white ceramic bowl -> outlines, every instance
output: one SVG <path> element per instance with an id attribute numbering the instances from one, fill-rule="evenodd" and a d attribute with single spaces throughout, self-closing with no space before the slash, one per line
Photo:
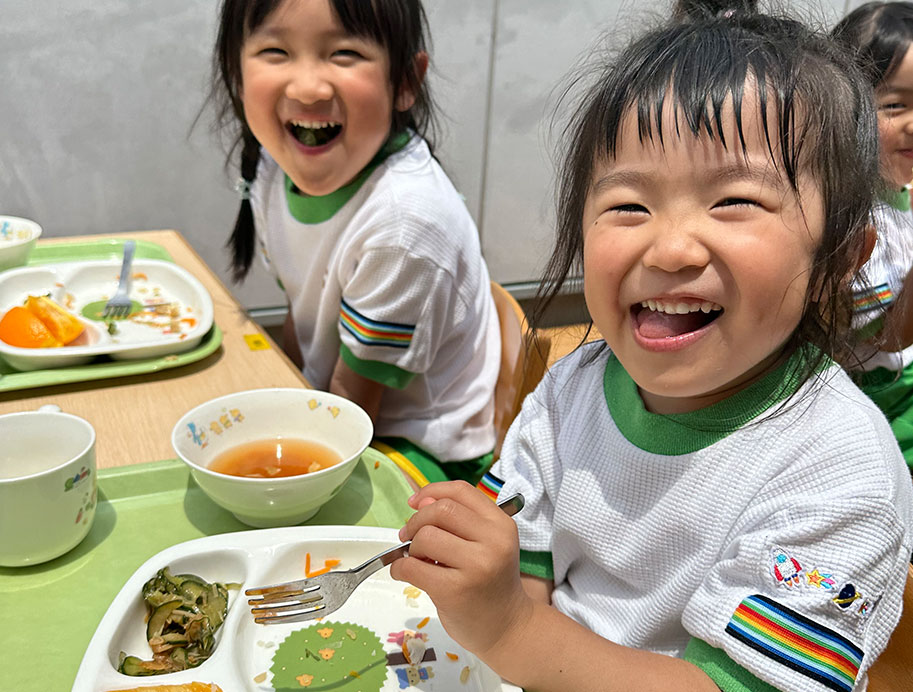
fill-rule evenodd
<path id="1" fill-rule="evenodd" d="M 284 388 L 268 388 L 237 392 L 211 400 L 189 411 L 175 425 L 172 435 L 172 444 L 179 457 L 187 464 L 194 479 L 206 495 L 219 505 L 228 510 L 241 522 L 259 528 L 294 525 L 309 519 L 342 488 L 373 437 L 373 426 L 370 418 L 362 408 L 345 398 L 317 390 Z M 240 444 L 276 437 L 307 439 L 324 444 L 341 455 L 343 461 L 322 470 L 302 475 L 273 478 L 249 478 L 224 474 L 210 470 L 208 466 L 219 454 Z"/>
<path id="2" fill-rule="evenodd" d="M 24 265 L 42 232 L 41 226 L 37 223 L 28 219 L 12 216 L 0 216 L 0 271 L 19 266 Z"/>

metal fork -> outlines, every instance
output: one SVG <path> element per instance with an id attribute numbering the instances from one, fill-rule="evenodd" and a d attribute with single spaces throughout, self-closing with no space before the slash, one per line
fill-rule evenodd
<path id="1" fill-rule="evenodd" d="M 134 240 L 127 240 L 124 244 L 124 252 L 118 287 L 115 293 L 107 302 L 102 313 L 102 317 L 108 319 L 123 319 L 130 315 L 134 306 L 129 296 L 129 291 L 131 275 L 131 268 L 136 244 Z"/>
<path id="2" fill-rule="evenodd" d="M 399 558 L 408 556 L 408 551 L 411 541 L 407 541 L 375 556 L 351 570 L 329 572 L 315 577 L 246 590 L 245 595 L 257 597 L 248 600 L 255 622 L 261 624 L 274 624 L 303 621 L 325 616 L 340 608 L 366 578 Z M 521 510 L 524 504 L 524 497 L 518 492 L 497 504 L 508 516 L 512 516 Z"/>

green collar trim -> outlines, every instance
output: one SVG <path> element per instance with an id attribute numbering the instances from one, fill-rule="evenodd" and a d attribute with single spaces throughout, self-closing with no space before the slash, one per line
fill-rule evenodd
<path id="1" fill-rule="evenodd" d="M 404 131 L 390 136 L 369 164 L 348 184 L 324 196 L 308 196 L 299 192 L 290 178 L 286 174 L 285 181 L 286 197 L 289 211 L 296 220 L 305 224 L 316 224 L 325 222 L 334 216 L 357 192 L 371 174 L 387 157 L 403 148 L 411 138 L 411 133 Z"/>
<path id="2" fill-rule="evenodd" d="M 636 384 L 613 354 L 606 363 L 604 378 L 604 393 L 610 413 L 617 427 L 629 442 L 648 452 L 664 455 L 678 455 L 691 453 L 716 443 L 745 425 L 772 406 L 785 400 L 802 385 L 799 377 L 805 357 L 803 348 L 789 360 L 752 385 L 717 403 L 689 413 L 664 415 L 646 411 Z M 831 360 L 827 357 L 821 369 L 830 366 Z"/>
<path id="3" fill-rule="evenodd" d="M 885 190 L 880 197 L 887 204 L 896 210 L 905 212 L 911 210 L 911 201 L 910 190 L 904 187 L 899 190 Z"/>

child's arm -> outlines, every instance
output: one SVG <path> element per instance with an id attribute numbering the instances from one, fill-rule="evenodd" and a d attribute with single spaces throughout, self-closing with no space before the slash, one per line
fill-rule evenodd
<path id="1" fill-rule="evenodd" d="M 379 412 L 382 395 L 385 388 L 382 384 L 356 373 L 343 361 L 342 357 L 338 357 L 331 377 L 329 388 L 330 392 L 344 397 L 354 402 L 363 408 L 368 414 L 374 423 Z"/>
<path id="2" fill-rule="evenodd" d="M 906 276 L 901 290 L 895 303 L 885 312 L 883 325 L 881 330 L 876 338 L 882 346 L 882 350 L 893 351 L 899 351 L 913 345 L 913 270 Z"/>
<path id="3" fill-rule="evenodd" d="M 483 494 L 465 482 L 431 483 L 410 498 L 410 505 L 418 510 L 400 532 L 401 540 L 412 540 L 409 556 L 391 564 L 391 577 L 410 582 L 430 595 L 448 634 L 505 678 L 531 692 L 560 692 L 665 690 L 718 692 L 718 687 L 699 668 L 683 660 L 617 645 L 599 636 L 525 591 L 519 570 L 519 545 L 516 525 Z"/>
<path id="4" fill-rule="evenodd" d="M 551 595 L 554 588 L 554 581 L 526 574 L 521 574 L 521 582 L 526 593 L 534 602 L 540 602 L 549 605 L 551 604 Z"/>
<path id="5" fill-rule="evenodd" d="M 303 367 L 303 359 L 298 342 L 290 305 L 288 311 L 282 330 L 282 346 L 283 350 L 292 362 L 296 365 L 300 371 Z"/>

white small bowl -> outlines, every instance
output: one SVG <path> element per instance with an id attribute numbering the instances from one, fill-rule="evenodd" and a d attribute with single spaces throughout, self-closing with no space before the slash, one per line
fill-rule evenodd
<path id="1" fill-rule="evenodd" d="M 0 216 L 0 271 L 24 265 L 42 233 L 42 227 L 37 223 L 28 219 L 12 216 Z"/>
<path id="2" fill-rule="evenodd" d="M 362 408 L 345 398 L 317 390 L 284 388 L 268 388 L 237 392 L 211 400 L 192 409 L 177 422 L 172 432 L 172 445 L 179 457 L 187 464 L 194 479 L 206 495 L 245 524 L 259 528 L 296 525 L 310 518 L 341 489 L 373 437 L 373 426 L 370 418 Z M 342 461 L 323 470 L 296 476 L 272 478 L 252 478 L 229 475 L 209 470 L 208 465 L 222 452 L 244 443 L 277 437 L 305 439 L 324 444 L 340 454 Z"/>

